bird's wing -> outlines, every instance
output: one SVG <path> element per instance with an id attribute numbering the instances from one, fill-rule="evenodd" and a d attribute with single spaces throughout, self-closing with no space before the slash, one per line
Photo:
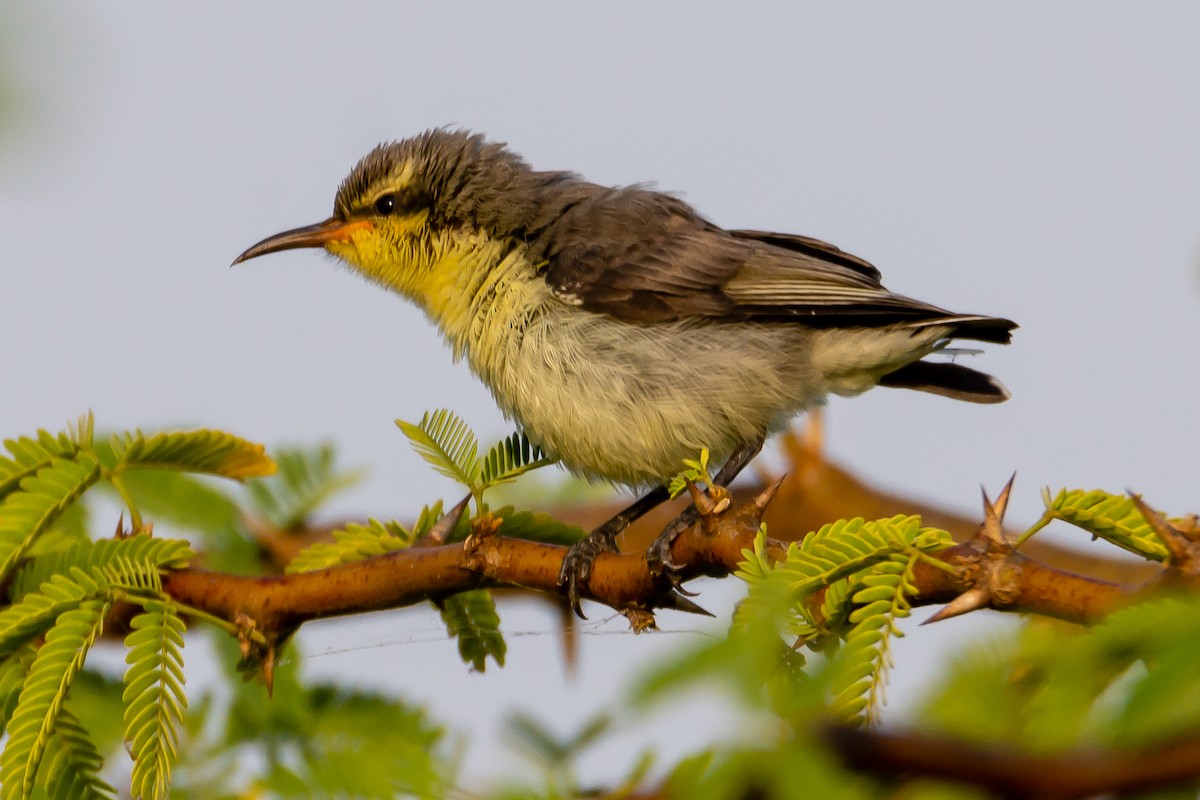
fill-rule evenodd
<path id="1" fill-rule="evenodd" d="M 797 235 L 753 230 L 729 230 L 728 234 L 737 238 L 761 242 L 793 251 L 800 254 L 853 269 L 872 279 L 877 283 L 882 279 L 879 270 L 865 260 L 848 253 L 829 243 L 815 238 Z"/>
<path id="2" fill-rule="evenodd" d="M 653 323 L 692 317 L 797 321 L 814 327 L 893 324 L 900 321 L 947 318 L 954 316 L 939 308 L 891 293 L 882 285 L 875 267 L 824 242 L 804 237 L 753 231 L 724 231 L 698 216 L 688 205 L 671 196 L 636 188 L 603 191 L 575 204 L 543 233 L 534 256 L 554 294 L 565 302 L 630 322 Z"/>

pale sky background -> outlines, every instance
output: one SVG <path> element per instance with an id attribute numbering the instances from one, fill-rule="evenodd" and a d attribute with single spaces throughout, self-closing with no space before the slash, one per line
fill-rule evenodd
<path id="1" fill-rule="evenodd" d="M 334 514 L 404 516 L 454 489 L 415 457 L 391 422 L 443 405 L 457 410 L 486 440 L 509 432 L 486 392 L 446 351 L 419 311 L 311 252 L 293 251 L 229 270 L 231 258 L 265 235 L 325 218 L 341 177 L 372 145 L 441 125 L 462 125 L 508 142 L 540 169 L 571 169 L 606 185 L 648 181 L 681 193 L 718 224 L 816 235 L 876 263 L 890 288 L 958 311 L 1006 315 L 1022 325 L 1011 348 L 992 348 L 971 363 L 1000 377 L 1014 394 L 1009 404 L 983 408 L 890 389 L 829 404 L 829 453 L 885 487 L 974 511 L 980 482 L 996 490 L 1014 469 L 1020 473 L 1010 518 L 1033 521 L 1041 485 L 1136 489 L 1173 514 L 1197 510 L 1197 316 L 1200 306 L 1200 7 L 1193 3 L 1005 3 L 694 4 L 209 4 L 191 9 L 148 4 L 6 3 L 0 11 L 0 71 L 18 95 L 0 130 L 0 214 L 6 329 L 0 435 L 60 427 L 90 407 L 103 428 L 189 424 L 224 428 L 270 444 L 334 440 L 346 464 L 368 466 L 371 478 L 332 506 Z M 588 629 L 580 675 L 564 679 L 549 615 L 502 607 L 511 636 L 508 668 L 468 675 L 433 615 L 422 608 L 311 626 L 301 638 L 310 654 L 309 675 L 346 677 L 424 703 L 471 742 L 465 769 L 474 780 L 521 772 L 524 764 L 497 743 L 504 714 L 525 709 L 567 732 L 615 701 L 639 667 L 697 635 L 624 636 L 621 621 Z M 643 744 L 656 744 L 667 760 L 723 735 L 728 724 L 719 702 L 678 709 L 598 751 L 584 772 L 598 781 L 626 768 Z M 911 632 L 896 654 L 895 712 L 964 638 L 993 628 L 984 614 Z M 727 610 L 739 588 L 730 581 L 706 587 L 702 604 Z M 696 629 L 694 618 L 663 614 L 664 628 Z M 189 676 L 202 683 L 203 664 L 190 662 Z"/>

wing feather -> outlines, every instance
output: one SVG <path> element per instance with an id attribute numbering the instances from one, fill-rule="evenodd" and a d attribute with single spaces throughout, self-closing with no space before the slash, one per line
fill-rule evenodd
<path id="1" fill-rule="evenodd" d="M 881 284 L 879 272 L 871 264 L 818 239 L 759 231 L 726 231 L 705 220 L 679 198 L 638 187 L 611 189 L 596 187 L 593 194 L 572 204 L 538 239 L 532 253 L 553 293 L 565 302 L 630 322 L 649 323 L 695 318 L 741 320 L 790 321 L 815 327 L 872 326 L 965 319 L 935 306 L 892 293 Z"/>

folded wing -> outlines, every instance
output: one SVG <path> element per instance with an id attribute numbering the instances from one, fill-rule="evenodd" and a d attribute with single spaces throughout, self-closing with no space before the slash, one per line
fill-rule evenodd
<path id="1" fill-rule="evenodd" d="M 1012 321 L 977 315 L 961 315 L 888 291 L 880 281 L 880 274 L 871 264 L 817 239 L 759 231 L 727 231 L 710 224 L 677 198 L 639 188 L 601 190 L 574 205 L 541 235 L 535 255 L 554 294 L 565 302 L 630 322 L 653 323 L 696 317 L 735 320 L 788 321 L 817 328 L 939 324 L 955 326 L 953 336 L 1002 343 L 1009 342 Z"/>

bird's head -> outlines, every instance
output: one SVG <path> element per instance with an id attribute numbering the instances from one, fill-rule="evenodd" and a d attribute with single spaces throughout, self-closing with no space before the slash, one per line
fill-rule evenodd
<path id="1" fill-rule="evenodd" d="M 467 250 L 485 245 L 516 246 L 547 220 L 547 200 L 562 194 L 550 190 L 574 179 L 566 173 L 537 172 L 502 144 L 487 142 L 481 135 L 435 128 L 418 136 L 375 148 L 357 164 L 338 189 L 332 216 L 324 221 L 271 236 L 250 247 L 235 260 L 235 264 L 269 253 L 296 248 L 324 248 L 372 279 L 411 296 L 420 294 L 424 276 L 448 258 L 461 258 Z"/>

